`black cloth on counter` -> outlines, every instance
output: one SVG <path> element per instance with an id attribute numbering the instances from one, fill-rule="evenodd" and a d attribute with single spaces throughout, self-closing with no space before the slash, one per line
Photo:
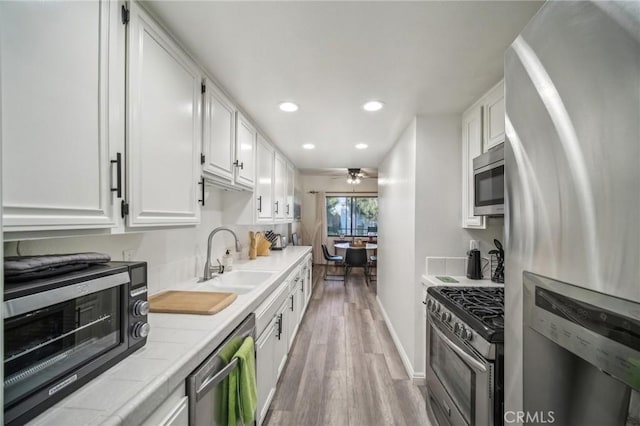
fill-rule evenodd
<path id="1" fill-rule="evenodd" d="M 111 259 L 108 254 L 89 252 L 87 253 L 59 254 L 28 256 L 9 256 L 4 258 L 4 271 L 5 281 L 12 282 L 18 282 L 47 277 L 82 269 L 94 264 L 108 263 Z"/>

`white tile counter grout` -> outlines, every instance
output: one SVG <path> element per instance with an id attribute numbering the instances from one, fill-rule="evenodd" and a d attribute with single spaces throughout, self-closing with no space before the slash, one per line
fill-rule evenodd
<path id="1" fill-rule="evenodd" d="M 245 260 L 234 263 L 234 270 L 251 270 L 274 271 L 274 275 L 261 286 L 245 294 L 239 294 L 236 300 L 228 307 L 214 315 L 160 314 L 150 313 L 148 319 L 151 327 L 146 345 L 31 421 L 30 425 L 55 425 L 140 424 L 163 402 L 176 387 L 183 383 L 188 375 L 252 312 L 283 282 L 294 268 L 312 249 L 307 246 L 291 246 L 281 251 L 272 251 L 269 257 L 259 257 L 253 261 Z M 176 285 L 171 289 L 178 290 L 188 290 L 197 287 L 197 278 Z"/>

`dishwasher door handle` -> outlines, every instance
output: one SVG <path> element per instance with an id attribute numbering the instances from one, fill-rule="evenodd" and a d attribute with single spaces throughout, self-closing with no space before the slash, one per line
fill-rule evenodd
<path id="1" fill-rule="evenodd" d="M 217 385 L 221 382 L 237 367 L 238 363 L 238 358 L 234 358 L 233 360 L 222 369 L 215 374 L 204 380 L 202 384 L 196 393 L 196 401 L 201 400 L 203 396 L 207 394 L 211 388 Z"/>

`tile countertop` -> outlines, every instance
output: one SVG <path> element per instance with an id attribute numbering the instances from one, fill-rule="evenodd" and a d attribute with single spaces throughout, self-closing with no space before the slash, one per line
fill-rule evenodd
<path id="1" fill-rule="evenodd" d="M 502 287 L 505 285 L 500 283 L 496 283 L 487 278 L 479 280 L 475 280 L 469 279 L 465 276 L 448 276 L 460 282 L 456 283 L 447 283 L 442 281 L 437 278 L 437 276 L 447 276 L 443 274 L 436 275 L 421 275 L 421 281 L 424 287 L 437 286 L 467 286 L 490 287 Z"/>
<path id="2" fill-rule="evenodd" d="M 272 251 L 269 257 L 259 257 L 253 261 L 243 260 L 234 262 L 234 269 L 275 271 L 265 284 L 245 294 L 239 294 L 236 300 L 227 308 L 215 315 L 159 314 L 149 314 L 150 333 L 145 346 L 88 383 L 31 421 L 29 425 L 92 425 L 103 424 L 116 425 L 121 424 L 130 425 L 142 423 L 178 386 L 183 385 L 186 378 L 224 339 L 248 315 L 252 312 L 284 281 L 294 268 L 312 249 L 307 246 L 290 246 L 281 251 Z M 197 288 L 197 278 L 176 284 L 173 290 L 187 290 Z"/>

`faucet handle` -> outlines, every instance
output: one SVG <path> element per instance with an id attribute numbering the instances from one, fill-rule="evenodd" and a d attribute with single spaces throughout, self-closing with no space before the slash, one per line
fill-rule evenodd
<path id="1" fill-rule="evenodd" d="M 224 266 L 217 257 L 216 260 L 218 264 L 218 273 L 222 274 L 223 272 L 224 274 Z"/>

